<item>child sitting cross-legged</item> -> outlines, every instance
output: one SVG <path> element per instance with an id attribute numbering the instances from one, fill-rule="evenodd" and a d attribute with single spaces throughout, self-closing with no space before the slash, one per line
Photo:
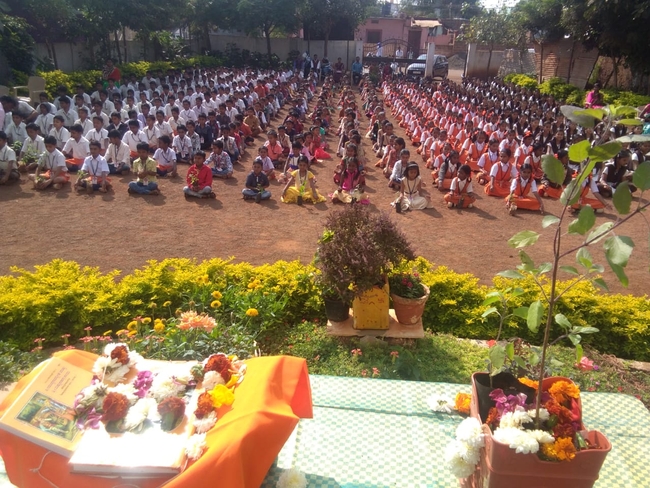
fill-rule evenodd
<path id="1" fill-rule="evenodd" d="M 471 181 L 471 166 L 466 164 L 460 167 L 458 171 L 458 175 L 452 180 L 449 193 L 444 196 L 444 200 L 447 204 L 448 208 L 458 207 L 461 208 L 473 208 L 473 205 L 476 200 Z"/>
<path id="2" fill-rule="evenodd" d="M 263 167 L 263 171 L 270 180 L 276 179 L 275 170 L 274 172 L 275 167 L 272 161 L 268 156 L 268 151 L 265 146 L 261 146 L 258 150 L 258 157 L 255 159 L 261 161 Z"/>
<path id="3" fill-rule="evenodd" d="M 283 203 L 296 203 L 301 206 L 303 202 L 310 203 L 317 203 L 326 201 L 325 197 L 319 194 L 315 185 L 315 178 L 312 172 L 309 171 L 309 162 L 306 156 L 301 155 L 298 160 L 298 169 L 291 172 L 286 185 L 283 190 L 282 199 Z"/>
<path id="4" fill-rule="evenodd" d="M 346 158 L 340 168 L 338 166 L 334 176 L 334 182 L 338 185 L 338 189 L 330 196 L 333 203 L 348 203 L 353 204 L 358 202 L 365 204 L 369 203 L 368 199 L 364 192 L 365 188 L 365 178 L 363 174 L 359 169 L 357 157 Z"/>
<path id="5" fill-rule="evenodd" d="M 267 200 L 271 198 L 271 194 L 267 189 L 270 185 L 269 180 L 265 173 L 262 170 L 262 163 L 257 157 L 253 163 L 253 171 L 247 176 L 246 183 L 246 188 L 242 190 L 243 197 L 245 200 L 252 199 L 259 203 L 263 200 Z"/>
<path id="6" fill-rule="evenodd" d="M 122 136 L 118 130 L 112 129 L 108 134 L 109 143 L 106 154 L 105 156 L 109 166 L 110 174 L 117 174 L 124 175 L 129 173 L 131 168 L 130 147 L 122 140 Z"/>
<path id="7" fill-rule="evenodd" d="M 38 190 L 43 190 L 47 188 L 51 185 L 55 189 L 59 189 L 70 180 L 64 155 L 56 147 L 57 143 L 56 138 L 52 136 L 48 136 L 44 138 L 45 150 L 39 159 L 35 174 L 29 177 L 34 179 L 34 188 Z"/>
<path id="8" fill-rule="evenodd" d="M 515 215 L 517 209 L 534 210 L 538 210 L 544 214 L 544 205 L 537 191 L 537 186 L 533 174 L 533 166 L 528 163 L 524 163 L 520 169 L 519 176 L 512 181 L 509 196 L 505 197 L 506 205 L 510 215 Z"/>
<path id="9" fill-rule="evenodd" d="M 153 157 L 157 164 L 157 175 L 163 177 L 167 176 L 176 177 L 177 175 L 176 158 L 176 154 L 170 147 L 172 142 L 170 137 L 167 135 L 162 135 L 158 140 L 158 147 L 154 153 Z"/>
<path id="10" fill-rule="evenodd" d="M 66 157 L 66 161 L 69 171 L 74 172 L 78 171 L 82 166 L 91 153 L 89 147 L 89 141 L 81 135 L 83 131 L 82 126 L 74 124 L 70 129 L 70 137 L 65 144 L 62 151 Z"/>
<path id="11" fill-rule="evenodd" d="M 421 178 L 419 172 L 419 166 L 414 162 L 409 162 L 403 172 L 403 177 L 401 181 L 401 186 L 399 195 L 393 204 L 397 213 L 407 210 L 427 209 L 430 205 L 429 199 L 420 195 L 421 183 Z"/>
<path id="12" fill-rule="evenodd" d="M 229 179 L 233 174 L 233 166 L 229 155 L 224 150 L 223 146 L 223 141 L 219 140 L 212 141 L 212 152 L 206 162 L 207 165 L 211 167 L 212 175 L 217 178 Z"/>
<path id="13" fill-rule="evenodd" d="M 91 155 L 86 158 L 81 167 L 80 173 L 75 184 L 75 189 L 80 190 L 85 189 L 89 194 L 97 190 L 105 194 L 111 186 L 107 176 L 110 172 L 108 164 L 105 159 L 100 153 L 101 145 L 98 141 L 92 141 L 89 145 Z M 74 125 L 72 131 L 74 138 Z"/>
<path id="14" fill-rule="evenodd" d="M 1 185 L 20 180 L 20 174 L 17 168 L 17 160 L 15 152 L 8 144 L 8 138 L 5 132 L 0 130 L 0 185 Z"/>
<path id="15" fill-rule="evenodd" d="M 150 157 L 150 148 L 148 143 L 141 142 L 137 146 L 137 153 L 138 157 L 133 162 L 133 171 L 138 179 L 131 181 L 128 186 L 128 193 L 132 194 L 155 195 L 159 195 L 160 193 L 156 177 L 158 173 L 156 160 Z"/>
<path id="16" fill-rule="evenodd" d="M 193 160 L 194 164 L 189 168 L 186 179 L 187 183 L 183 190 L 186 196 L 201 198 L 216 198 L 215 194 L 212 190 L 212 186 L 213 178 L 211 169 L 206 165 L 204 164 L 206 157 L 205 152 L 199 150 L 194 155 Z"/>

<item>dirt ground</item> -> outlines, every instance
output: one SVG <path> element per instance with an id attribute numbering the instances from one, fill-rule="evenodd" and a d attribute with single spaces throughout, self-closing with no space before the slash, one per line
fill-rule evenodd
<path id="1" fill-rule="evenodd" d="M 56 258 L 75 260 L 83 265 L 97 266 L 105 272 L 115 269 L 128 273 L 154 259 L 158 260 L 169 257 L 189 257 L 201 260 L 216 257 L 227 258 L 259 264 L 281 260 L 299 259 L 307 264 L 312 258 L 328 212 L 337 206 L 328 202 L 312 206 L 285 205 L 280 200 L 281 185 L 271 182 L 272 200 L 259 204 L 241 199 L 241 190 L 258 146 L 264 141 L 260 138 L 241 164 L 235 165 L 234 179 L 214 181 L 215 200 L 185 199 L 182 189 L 185 183 L 186 166 L 180 167 L 181 178 L 159 180 L 162 194 L 158 196 L 131 196 L 126 191 L 131 177 L 111 177 L 115 190 L 107 194 L 76 194 L 69 186 L 59 191 L 36 192 L 25 177 L 20 184 L 0 188 L 0 273 L 6 274 L 13 265 L 28 269 Z M 543 233 L 538 244 L 529 250 L 534 260 L 550 261 L 552 230 L 541 230 L 541 215 L 521 211 L 515 218 L 507 215 L 503 201 L 480 193 L 475 209 L 464 211 L 447 209 L 439 192 L 432 188 L 431 179 L 427 175 L 425 193 L 431 196 L 435 208 L 398 215 L 393 217 L 412 242 L 417 253 L 439 265 L 444 265 L 456 271 L 473 273 L 488 285 L 496 272 L 516 266 L 519 262 L 516 251 L 510 248 L 506 241 L 519 230 L 530 229 Z M 628 270 L 630 285 L 627 291 L 618 285 L 613 274 L 607 271 L 605 278 L 613 291 L 642 295 L 650 293 L 648 228 L 642 217 L 620 228 L 620 233 L 632 237 L 636 245 Z M 389 204 L 394 196 L 382 174 L 372 164 L 368 166 L 367 189 L 373 211 L 393 211 Z M 319 191 L 326 194 L 336 190 L 331 176 L 336 162 L 333 158 L 311 169 L 317 175 Z M 546 201 L 547 212 L 558 215 L 560 202 Z M 595 248 L 593 253 L 598 262 L 605 263 L 601 248 Z M 615 217 L 612 213 L 598 216 L 598 224 Z M 565 241 L 568 246 L 580 242 L 572 238 Z M 328 139 L 332 147 L 337 144 L 333 136 Z M 367 129 L 367 119 L 361 127 Z"/>

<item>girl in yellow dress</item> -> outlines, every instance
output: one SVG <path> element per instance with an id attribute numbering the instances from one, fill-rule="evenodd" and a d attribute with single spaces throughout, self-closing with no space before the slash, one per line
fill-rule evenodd
<path id="1" fill-rule="evenodd" d="M 302 205 L 303 202 L 308 203 L 317 203 L 326 201 L 325 197 L 319 194 L 315 185 L 315 179 L 313 173 L 308 170 L 309 162 L 307 156 L 301 155 L 298 159 L 298 169 L 289 173 L 290 177 L 285 186 L 281 198 L 284 203 L 295 203 Z"/>

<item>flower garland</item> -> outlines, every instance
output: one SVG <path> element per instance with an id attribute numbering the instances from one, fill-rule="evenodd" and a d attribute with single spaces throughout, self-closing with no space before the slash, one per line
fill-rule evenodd
<path id="1" fill-rule="evenodd" d="M 92 370 L 93 374 L 101 381 L 107 381 L 113 383 L 119 383 L 140 360 L 144 359 L 138 353 L 130 351 L 127 345 L 123 343 L 106 344 L 102 357 L 97 358 Z"/>
<path id="2" fill-rule="evenodd" d="M 445 460 L 452 473 L 458 478 L 465 478 L 473 474 L 480 459 L 480 450 L 485 444 L 482 428 L 480 421 L 472 417 L 468 417 L 461 422 L 456 430 L 456 439 L 450 442 L 447 446 L 445 453 Z"/>

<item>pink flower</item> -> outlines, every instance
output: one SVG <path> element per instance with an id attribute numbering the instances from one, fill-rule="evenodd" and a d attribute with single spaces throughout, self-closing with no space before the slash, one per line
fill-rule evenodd
<path id="1" fill-rule="evenodd" d="M 409 288 L 413 288 L 411 287 L 413 286 L 411 282 L 409 282 L 405 285 Z"/>
<path id="2" fill-rule="evenodd" d="M 389 354 L 394 358 L 400 357 L 399 356 L 399 352 L 397 351 L 393 351 Z"/>
<path id="3" fill-rule="evenodd" d="M 493 347 L 496 343 L 496 341 L 494 340 L 490 340 L 487 342 L 487 346 L 490 348 Z"/>
<path id="4" fill-rule="evenodd" d="M 86 331 L 91 331 L 92 329 L 92 327 L 90 326 L 88 326 L 83 329 Z"/>
<path id="5" fill-rule="evenodd" d="M 589 371 L 594 370 L 597 368 L 594 364 L 592 360 L 589 359 L 585 356 L 583 356 L 578 364 L 576 365 L 580 370 L 585 371 Z"/>
<path id="6" fill-rule="evenodd" d="M 364 370 L 361 371 L 362 378 L 363 377 L 367 377 L 368 373 L 368 371 L 364 369 Z"/>
<path id="7" fill-rule="evenodd" d="M 354 356 L 361 356 L 362 354 L 362 350 L 357 348 L 358 349 L 355 349 L 351 350 L 351 354 Z"/>
<path id="8" fill-rule="evenodd" d="M 379 372 L 378 368 L 374 367 L 372 368 L 373 376 L 379 376 L 380 374 L 380 370 Z"/>

